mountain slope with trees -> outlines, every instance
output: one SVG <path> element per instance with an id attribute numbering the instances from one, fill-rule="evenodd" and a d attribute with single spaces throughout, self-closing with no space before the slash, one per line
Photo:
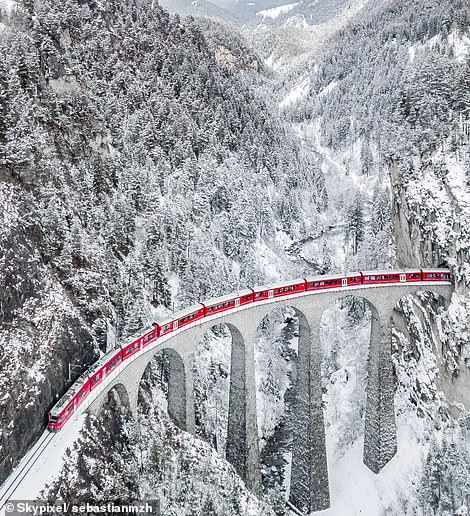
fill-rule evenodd
<path id="1" fill-rule="evenodd" d="M 266 273 L 255 260 L 255 244 L 270 245 L 286 264 L 286 277 L 297 270 L 274 240 L 278 232 L 295 237 L 307 231 L 303 221 L 325 207 L 324 181 L 313 154 L 304 152 L 276 114 L 252 87 L 250 77 L 218 60 L 196 23 L 170 16 L 153 1 L 43 1 L 39 3 L 24 0 L 0 19 L 0 192 L 2 203 L 1 288 L 1 382 L 3 390 L 18 400 L 16 410 L 9 397 L 1 400 L 0 474 L 3 478 L 44 426 L 46 411 L 75 377 L 103 351 L 162 315 L 196 301 L 266 280 Z M 25 433 L 24 424 L 34 430 Z"/>
<path id="2" fill-rule="evenodd" d="M 407 514 L 467 514 L 469 477 L 465 472 L 469 450 L 465 436 L 468 428 L 470 334 L 469 321 L 470 299 L 467 293 L 470 280 L 468 265 L 470 207 L 469 158 L 469 122 L 470 10 L 466 2 L 424 0 L 418 3 L 410 1 L 390 1 L 365 11 L 326 45 L 318 58 L 296 70 L 297 80 L 308 84 L 296 99 L 285 103 L 284 111 L 311 146 L 322 153 L 330 202 L 337 203 L 342 199 L 342 188 L 335 189 L 339 177 L 348 183 L 348 197 L 357 199 L 342 209 L 346 223 L 346 238 L 349 243 L 349 263 L 374 267 L 377 258 L 393 267 L 450 267 L 455 281 L 455 292 L 449 307 L 429 294 L 403 300 L 395 324 L 393 345 L 398 387 L 395 399 L 398 417 L 404 432 L 410 419 L 416 422 L 412 440 L 417 457 L 410 474 L 418 488 L 410 492 L 394 478 L 398 492 L 397 499 L 381 508 Z"/>

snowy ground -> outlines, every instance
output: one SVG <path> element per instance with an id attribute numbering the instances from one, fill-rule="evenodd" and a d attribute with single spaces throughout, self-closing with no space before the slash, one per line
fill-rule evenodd
<path id="1" fill-rule="evenodd" d="M 378 516 L 387 514 L 404 516 L 414 514 L 420 514 L 415 507 L 406 508 L 405 496 L 415 500 L 421 465 L 425 456 L 421 433 L 423 429 L 423 422 L 417 418 L 412 418 L 408 415 L 404 415 L 398 419 L 398 453 L 386 467 L 377 475 L 372 472 L 362 463 L 363 435 L 350 446 L 340 458 L 335 458 L 335 449 L 327 435 L 327 449 L 329 465 L 331 508 L 325 511 L 320 511 L 314 514 L 329 516 Z"/>
<path id="2" fill-rule="evenodd" d="M 44 442 L 51 435 L 48 430 L 45 430 L 43 435 L 38 441 L 24 457 L 20 463 L 3 485 L 0 491 L 0 507 L 6 499 L 21 500 L 34 500 L 40 496 L 41 492 L 58 474 L 63 464 L 63 460 L 64 454 L 67 448 L 72 448 L 73 443 L 77 440 L 79 433 L 83 426 L 86 414 L 76 414 L 59 433 L 53 435 L 52 439 L 47 447 L 47 453 L 43 453 L 34 461 L 29 460 L 35 453 L 39 444 Z M 13 483 L 17 477 L 22 479 L 20 486 L 16 489 L 12 489 L 16 483 Z M 0 512 L 0 516 L 4 515 L 4 509 Z M 21 477 L 17 476 L 22 470 Z"/>
<path id="3" fill-rule="evenodd" d="M 417 492 L 423 463 L 429 447 L 429 431 L 426 421 L 417 417 L 415 412 L 408 407 L 397 406 L 397 425 L 398 451 L 396 455 L 377 476 L 362 463 L 364 432 L 364 414 L 366 395 L 367 358 L 370 335 L 370 315 L 368 311 L 356 322 L 348 321 L 347 310 L 337 304 L 325 312 L 322 330 L 322 348 L 324 353 L 322 373 L 326 390 L 324 397 L 326 434 L 331 503 L 331 508 L 315 514 L 330 516 L 344 516 L 417 515 L 422 514 L 416 504 Z M 407 396 L 397 396 L 396 405 L 407 404 Z"/>
<path id="4" fill-rule="evenodd" d="M 279 17 L 281 14 L 285 14 L 292 10 L 299 3 L 290 3 L 292 4 L 287 4 L 260 11 L 256 13 L 258 16 L 262 17 L 263 20 L 267 18 L 275 19 Z"/>

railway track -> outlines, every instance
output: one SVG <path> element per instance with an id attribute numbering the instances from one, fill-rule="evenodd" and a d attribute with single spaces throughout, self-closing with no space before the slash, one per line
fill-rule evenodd
<path id="1" fill-rule="evenodd" d="M 0 514 L 4 514 L 4 508 L 11 496 L 15 494 L 16 491 L 37 461 L 41 457 L 43 453 L 54 439 L 56 435 L 46 430 L 40 438 L 14 471 L 7 479 L 0 489 Z"/>

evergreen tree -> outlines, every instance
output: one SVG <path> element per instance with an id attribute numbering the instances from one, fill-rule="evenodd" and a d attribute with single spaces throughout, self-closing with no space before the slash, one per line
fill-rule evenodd
<path id="1" fill-rule="evenodd" d="M 351 246 L 352 254 L 356 256 L 359 246 L 364 238 L 365 231 L 364 210 L 364 204 L 362 196 L 360 192 L 356 192 L 354 196 L 346 208 L 346 235 Z"/>

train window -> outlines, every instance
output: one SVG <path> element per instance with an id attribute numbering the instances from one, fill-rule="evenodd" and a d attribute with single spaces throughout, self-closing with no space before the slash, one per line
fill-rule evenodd
<path id="1" fill-rule="evenodd" d="M 101 373 L 98 374 L 91 379 L 91 384 L 93 385 L 99 381 L 101 376 Z"/>
<path id="2" fill-rule="evenodd" d="M 78 395 L 78 398 L 81 399 L 86 393 L 86 389 L 83 389 L 83 391 L 82 389 Z"/>
<path id="3" fill-rule="evenodd" d="M 208 311 L 213 311 L 230 306 L 233 306 L 234 304 L 234 300 L 230 300 L 232 301 L 229 301 L 215 305 L 212 306 L 207 308 Z"/>
<path id="4" fill-rule="evenodd" d="M 111 369 L 115 367 L 115 366 L 120 360 L 121 358 L 119 354 L 118 356 L 113 359 L 107 367 L 107 371 L 110 371 Z"/>
<path id="5" fill-rule="evenodd" d="M 265 292 L 260 292 L 256 293 L 255 297 L 257 298 L 262 297 L 266 297 L 267 293 Z"/>
<path id="6" fill-rule="evenodd" d="M 133 344 L 126 349 L 126 353 L 128 354 L 137 348 L 138 348 L 139 344 L 139 342 L 137 342 Z"/>
<path id="7" fill-rule="evenodd" d="M 283 288 L 275 289 L 274 293 L 275 291 L 276 295 L 277 293 L 281 293 L 291 291 L 299 289 L 297 285 L 293 285 L 294 286 L 281 287 Z"/>
<path id="8" fill-rule="evenodd" d="M 219 310 L 220 308 L 224 308 L 228 306 L 232 306 L 235 302 L 234 300 L 230 301 L 226 301 L 225 303 L 221 303 L 217 305 L 210 306 L 207 310 L 208 312 L 212 312 L 215 310 Z"/>
<path id="9" fill-rule="evenodd" d="M 419 278 L 420 276 L 420 274 L 416 273 L 410 273 L 409 276 L 410 280 L 411 279 Z"/>
<path id="10" fill-rule="evenodd" d="M 192 319 L 197 316 L 198 312 L 195 312 L 185 317 L 180 319 L 179 322 L 181 324 L 182 324 Z"/>
<path id="11" fill-rule="evenodd" d="M 247 301 L 251 299 L 251 295 L 246 295 L 248 296 L 244 296 L 240 299 L 242 299 L 242 301 Z"/>

